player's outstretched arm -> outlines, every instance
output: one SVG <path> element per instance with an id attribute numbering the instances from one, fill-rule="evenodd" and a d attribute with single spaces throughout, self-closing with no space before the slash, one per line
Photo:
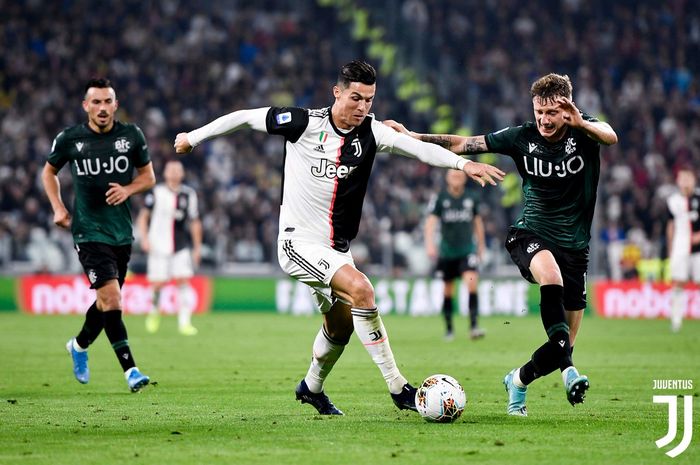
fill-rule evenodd
<path id="1" fill-rule="evenodd" d="M 438 134 L 421 134 L 409 130 L 402 124 L 393 120 L 387 120 L 382 122 L 396 131 L 410 136 L 421 141 L 438 145 L 454 153 L 462 155 L 467 155 L 484 153 L 488 152 L 488 148 L 485 139 L 483 135 L 468 137 L 456 135 Z"/>
<path id="2" fill-rule="evenodd" d="M 204 141 L 223 135 L 231 133 L 244 128 L 250 128 L 261 131 L 266 131 L 266 125 L 265 120 L 269 107 L 245 110 L 239 110 L 220 117 L 204 126 L 187 133 L 181 133 L 177 134 L 174 144 L 175 151 L 179 154 L 187 153 Z"/>
<path id="3" fill-rule="evenodd" d="M 438 167 L 458 169 L 463 171 L 473 180 L 479 183 L 482 187 L 487 184 L 496 185 L 496 180 L 502 180 L 506 173 L 495 167 L 484 163 L 474 162 L 461 157 L 437 145 L 423 142 L 407 136 L 404 134 L 398 134 L 390 152 L 416 158 L 430 165 Z"/>
<path id="4" fill-rule="evenodd" d="M 436 143 L 431 139 L 432 135 L 421 135 L 407 130 L 402 124 L 390 120 L 383 123 L 401 134 L 395 140 L 392 152 L 414 157 L 433 166 L 453 168 L 463 170 L 469 178 L 477 182 L 483 187 L 487 184 L 496 185 L 497 180 L 503 180 L 505 173 L 497 167 L 487 164 L 464 159 L 455 155 L 454 150 L 461 146 L 467 151 L 457 153 L 479 153 L 487 151 L 484 135 L 473 138 L 467 138 L 460 136 L 434 136 L 441 139 L 443 143 Z M 450 147 L 449 151 L 444 149 Z"/>

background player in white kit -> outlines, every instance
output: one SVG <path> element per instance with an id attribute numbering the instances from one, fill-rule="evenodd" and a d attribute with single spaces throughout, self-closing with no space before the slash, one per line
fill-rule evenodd
<path id="1" fill-rule="evenodd" d="M 369 113 L 376 92 L 376 72 L 372 66 L 362 61 L 353 61 L 342 67 L 333 90 L 335 101 L 331 107 L 313 110 L 271 107 L 235 111 L 191 132 L 178 134 L 175 143 L 176 153 L 186 153 L 205 140 L 246 128 L 283 136 L 285 140 L 284 175 L 278 242 L 278 259 L 283 270 L 292 277 L 309 285 L 325 320 L 313 343 L 311 366 L 296 388 L 296 398 L 315 407 L 320 414 L 342 415 L 323 391 L 323 383 L 343 351 L 354 330 L 384 377 L 395 405 L 400 409 L 415 409 L 415 390 L 398 370 L 375 300 L 374 289 L 366 276 L 355 268 L 348 244 L 357 235 L 364 196 L 376 153 L 383 151 L 417 158 L 434 166 L 463 170 L 482 185 L 503 178 L 504 172 L 489 165 L 469 161 L 438 146 L 421 142 L 396 132 L 377 121 Z"/>
<path id="2" fill-rule="evenodd" d="M 193 310 L 189 281 L 199 263 L 201 255 L 202 227 L 199 217 L 197 196 L 195 191 L 189 186 L 182 184 L 185 174 L 182 163 L 178 159 L 166 162 L 163 173 L 164 182 L 158 184 L 145 196 L 145 206 L 140 212 L 137 223 L 142 249 L 148 255 L 147 276 L 153 290 L 153 307 L 146 320 L 146 330 L 154 334 L 160 326 L 160 291 L 167 282 L 174 278 L 177 288 L 177 304 L 179 332 L 184 335 L 196 335 L 198 330 L 191 324 L 191 314 Z"/>
<path id="3" fill-rule="evenodd" d="M 687 166 L 678 170 L 676 177 L 676 183 L 679 190 L 667 199 L 670 218 L 667 224 L 667 237 L 670 262 L 670 277 L 672 282 L 673 290 L 671 313 L 671 329 L 675 332 L 680 330 L 684 313 L 687 307 L 687 300 L 683 287 L 692 280 L 696 284 L 700 283 L 700 190 L 696 186 L 696 176 L 693 170 Z"/>

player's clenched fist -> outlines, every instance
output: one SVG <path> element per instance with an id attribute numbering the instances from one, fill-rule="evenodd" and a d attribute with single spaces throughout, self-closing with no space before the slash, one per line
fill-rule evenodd
<path id="1" fill-rule="evenodd" d="M 174 145 L 175 150 L 177 154 L 187 153 L 191 151 L 193 147 L 191 146 L 187 137 L 187 133 L 184 132 L 177 134 Z"/>

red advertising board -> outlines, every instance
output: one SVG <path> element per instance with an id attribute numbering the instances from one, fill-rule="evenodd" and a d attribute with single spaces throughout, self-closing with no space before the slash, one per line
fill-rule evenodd
<path id="1" fill-rule="evenodd" d="M 22 311 L 35 314 L 83 314 L 95 299 L 95 291 L 90 289 L 88 281 L 84 275 L 32 275 L 20 277 L 18 281 L 18 303 Z M 147 314 L 153 306 L 153 293 L 144 275 L 129 275 L 122 290 L 122 305 L 125 314 Z M 202 276 L 196 276 L 190 280 L 190 289 L 188 299 L 197 313 L 209 311 L 212 295 L 210 278 Z M 160 308 L 164 314 L 177 314 L 177 287 L 170 282 L 160 292 Z"/>
<path id="2" fill-rule="evenodd" d="M 609 281 L 599 281 L 594 284 L 596 314 L 606 318 L 669 318 L 673 292 L 669 284 L 634 281 L 615 282 Z M 700 289 L 696 286 L 685 288 L 685 307 L 684 318 L 691 319 L 700 319 Z"/>

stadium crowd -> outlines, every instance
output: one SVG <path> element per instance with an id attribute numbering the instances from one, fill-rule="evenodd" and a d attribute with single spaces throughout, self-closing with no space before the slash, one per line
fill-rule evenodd
<path id="1" fill-rule="evenodd" d="M 86 120 L 80 105 L 84 81 L 97 74 L 112 78 L 121 106 L 119 118 L 139 124 L 145 132 L 157 175 L 166 159 L 173 157 L 172 142 L 177 131 L 189 130 L 233 109 L 273 105 L 319 108 L 333 103 L 328 90 L 339 64 L 366 55 L 366 42 L 351 40 L 349 24 L 341 22 L 333 7 L 323 7 L 313 0 L 243 2 L 216 0 L 200 4 L 171 0 L 101 2 L 99 7 L 110 14 L 90 14 L 97 6 L 87 0 L 0 2 L 4 16 L 0 26 L 0 213 L 0 268 L 7 272 L 78 269 L 68 233 L 51 226 L 50 210 L 38 178 L 54 137 L 62 128 Z M 586 112 L 610 122 L 620 136 L 620 144 L 604 149 L 594 247 L 601 258 L 597 271 L 619 278 L 633 273 L 625 264 L 625 248 L 633 247 L 638 258 L 664 256 L 665 199 L 673 188 L 673 171 L 682 164 L 700 167 L 700 11 L 688 1 L 650 2 L 556 1 L 396 0 L 388 2 L 357 1 L 375 25 L 386 24 L 387 39 L 398 46 L 400 64 L 414 68 L 453 109 L 457 125 L 478 135 L 532 119 L 529 86 L 536 77 L 552 71 L 572 76 L 575 103 Z M 187 182 L 199 192 L 205 235 L 205 267 L 221 269 L 227 263 L 274 263 L 283 151 L 282 141 L 251 132 L 216 140 L 186 158 Z M 360 266 L 373 264 L 411 272 L 426 271 L 413 249 L 421 247 L 421 227 L 428 199 L 442 184 L 442 172 L 417 162 L 379 156 L 363 212 L 364 220 L 352 250 Z M 373 111 L 379 119 L 393 118 L 420 132 L 428 132 L 434 115 L 411 112 L 410 103 L 399 99 L 395 79 L 381 76 Z M 498 264 L 507 225 L 518 212 L 517 205 L 502 205 L 502 191 L 493 188 L 484 190 L 486 229 L 493 262 Z M 61 177 L 64 186 L 70 187 L 70 177 Z M 134 198 L 133 207 L 139 209 L 141 198 Z"/>

